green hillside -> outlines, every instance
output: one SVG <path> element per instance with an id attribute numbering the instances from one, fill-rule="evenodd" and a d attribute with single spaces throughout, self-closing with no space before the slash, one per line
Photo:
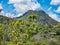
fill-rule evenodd
<path id="1" fill-rule="evenodd" d="M 57 21 L 53 20 L 51 17 L 48 16 L 44 11 L 33 11 L 31 10 L 25 13 L 25 14 L 22 16 L 21 17 L 17 17 L 17 18 L 9 18 L 7 19 L 7 17 L 4 18 L 4 16 L 2 17 L 2 19 L 4 18 L 4 20 L 1 20 L 1 22 L 0 22 L 0 45 L 60 45 L 60 23 L 58 23 Z M 7 24 L 7 27 L 6 27 L 6 24 L 4 24 L 4 21 L 6 21 L 7 20 L 7 22 L 5 22 L 10 24 Z M 9 20 L 14 20 L 12 22 L 9 22 Z M 8 20 L 8 19 L 10 19 Z"/>

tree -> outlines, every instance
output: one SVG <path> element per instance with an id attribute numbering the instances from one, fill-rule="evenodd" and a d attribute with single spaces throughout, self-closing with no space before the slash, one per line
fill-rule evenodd
<path id="1" fill-rule="evenodd" d="M 29 15 L 28 18 L 30 21 L 36 21 L 37 17 L 37 15 Z"/>

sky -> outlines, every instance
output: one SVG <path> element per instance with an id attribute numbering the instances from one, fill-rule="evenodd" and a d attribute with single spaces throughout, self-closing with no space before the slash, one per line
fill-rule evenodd
<path id="1" fill-rule="evenodd" d="M 22 14 L 23 14 L 29 10 L 42 10 L 46 12 L 50 17 L 60 22 L 60 0 L 0 0 L 0 9 L 2 9 L 2 12 L 1 10 L 0 15 L 2 15 L 13 18 L 14 17 L 22 16 Z"/>

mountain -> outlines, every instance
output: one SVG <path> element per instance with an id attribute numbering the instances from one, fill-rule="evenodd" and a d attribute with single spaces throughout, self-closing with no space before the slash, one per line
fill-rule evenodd
<path id="1" fill-rule="evenodd" d="M 9 18 L 5 16 L 0 15 L 0 23 L 7 24 L 8 24 L 17 20 L 20 19 L 28 20 L 27 16 L 28 17 L 30 15 L 37 15 L 37 22 L 45 24 L 54 24 L 59 23 L 57 21 L 48 16 L 49 15 L 44 12 L 45 11 L 40 10 L 38 11 L 34 10 L 36 11 L 30 10 L 28 11 L 21 16 L 14 18 Z"/>
<path id="2" fill-rule="evenodd" d="M 43 11 L 42 10 L 38 11 L 28 10 L 30 11 L 28 11 L 21 16 L 19 17 L 14 18 L 10 18 L 0 15 L 0 45 L 60 45 L 60 24 L 56 21 L 50 17 L 47 15 L 49 14 L 47 14 Z M 56 24 L 58 25 L 50 25 L 52 24 Z M 58 23 L 59 24 L 57 24 L 57 23 Z M 48 25 L 45 25 L 46 24 Z"/>
<path id="3" fill-rule="evenodd" d="M 16 18 L 19 19 L 23 19 L 27 20 L 27 17 L 30 15 L 37 15 L 37 22 L 45 24 L 54 24 L 58 23 L 58 22 L 50 17 L 49 16 L 48 14 L 47 14 L 42 10 L 37 11 L 35 10 L 36 11 L 31 10 L 27 11 L 27 12 L 23 14 L 24 15 Z"/>

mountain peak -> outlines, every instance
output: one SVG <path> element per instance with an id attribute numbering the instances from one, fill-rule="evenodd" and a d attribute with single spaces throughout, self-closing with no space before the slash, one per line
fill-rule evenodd
<path id="1" fill-rule="evenodd" d="M 27 16 L 32 15 L 37 15 L 37 20 L 40 24 L 41 23 L 47 24 L 45 23 L 50 24 L 56 24 L 58 22 L 56 21 L 50 17 L 48 16 L 50 15 L 46 14 L 43 10 L 30 10 L 28 11 L 21 16 L 16 18 L 18 19 L 22 18 L 20 19 L 26 19 L 27 21 Z"/>

